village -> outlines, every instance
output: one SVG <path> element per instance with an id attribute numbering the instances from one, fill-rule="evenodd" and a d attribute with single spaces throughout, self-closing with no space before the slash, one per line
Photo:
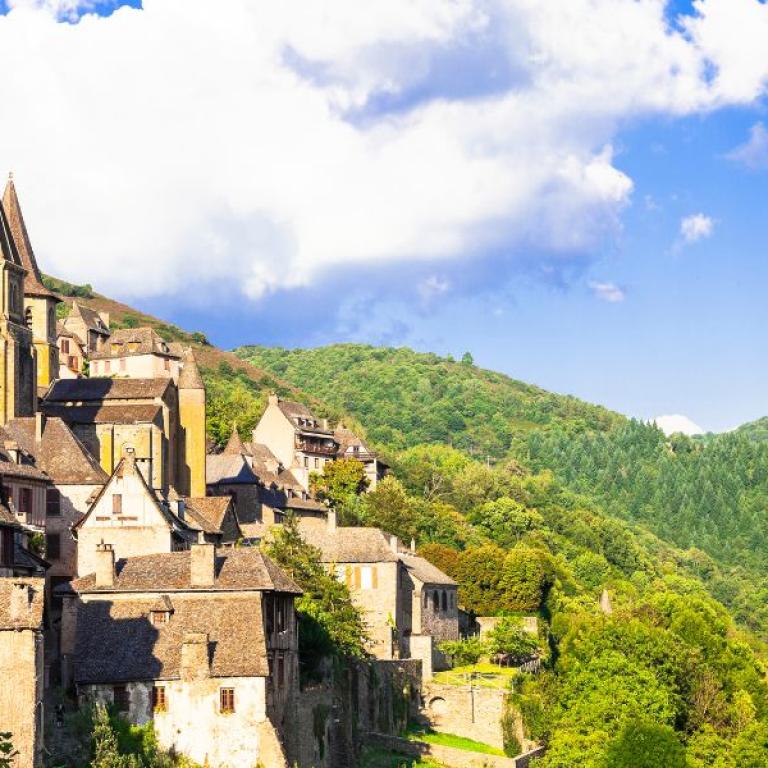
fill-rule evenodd
<path id="1" fill-rule="evenodd" d="M 110 329 L 110 318 L 75 300 L 65 319 L 56 319 L 61 297 L 44 285 L 11 177 L 0 204 L 2 293 L 0 324 L 0 730 L 11 732 L 17 768 L 47 766 L 46 757 L 67 750 L 65 713 L 103 703 L 137 726 L 152 722 L 159 745 L 211 768 L 354 765 L 348 734 L 334 734 L 333 707 L 352 710 L 355 727 L 384 740 L 396 737 L 403 717 L 394 713 L 405 690 L 407 711 L 432 725 L 500 745 L 504 702 L 499 690 L 429 689 L 435 672 L 449 666 L 438 646 L 473 631 L 459 609 L 456 582 L 416 553 L 415 546 L 377 528 L 341 526 L 336 511 L 314 496 L 310 477 L 331 462 L 350 457 L 362 463 L 369 489 L 375 489 L 388 466 L 350 429 L 318 419 L 305 405 L 272 395 L 252 435 L 240 435 L 235 424 L 225 449 L 217 451 L 206 439 L 206 390 L 192 349 L 163 339 L 150 327 Z M 299 684 L 299 637 L 294 602 L 303 590 L 260 550 L 260 543 L 289 517 L 297 522 L 302 538 L 320 551 L 324 565 L 347 587 L 366 621 L 369 659 L 353 672 L 355 690 L 342 702 L 331 687 L 302 690 Z M 527 765 L 497 757 L 498 765 Z"/>

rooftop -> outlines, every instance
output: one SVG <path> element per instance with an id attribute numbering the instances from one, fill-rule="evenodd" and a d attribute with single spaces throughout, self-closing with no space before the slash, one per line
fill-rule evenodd
<path id="1" fill-rule="evenodd" d="M 298 524 L 302 537 L 310 544 L 318 548 L 321 552 L 323 561 L 327 563 L 359 563 L 394 562 L 398 560 L 398 555 L 392 549 L 388 535 L 377 528 L 365 527 L 338 527 L 334 530 L 329 529 L 325 520 L 301 519 Z"/>
<path id="2" fill-rule="evenodd" d="M 232 509 L 233 502 L 230 496 L 210 497 L 185 498 L 185 515 L 188 523 L 198 525 L 206 534 L 221 534 L 223 522 L 228 511 Z"/>
<path id="3" fill-rule="evenodd" d="M 107 359 L 121 357 L 153 354 L 175 359 L 179 359 L 162 337 L 152 327 L 117 329 L 112 332 L 108 342 L 104 344 L 102 349 L 92 353 L 92 359 Z"/>
<path id="4" fill-rule="evenodd" d="M 129 400 L 162 398 L 170 384 L 170 380 L 166 378 L 150 378 L 146 379 L 132 378 L 119 379 L 103 378 L 84 378 L 82 379 L 64 379 L 55 381 L 48 392 L 43 405 L 54 403 L 81 403 L 98 402 L 104 400 Z"/>

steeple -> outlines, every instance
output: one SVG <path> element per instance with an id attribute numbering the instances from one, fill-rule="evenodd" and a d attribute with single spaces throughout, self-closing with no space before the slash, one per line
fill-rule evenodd
<path id="1" fill-rule="evenodd" d="M 235 454 L 244 455 L 248 453 L 239 435 L 236 423 L 235 423 L 229 440 L 223 452 L 225 454 Z"/>
<path id="2" fill-rule="evenodd" d="M 11 229 L 9 221 L 5 211 L 4 203 L 0 201 L 0 256 L 3 260 L 14 264 L 20 266 L 21 262 Z"/>
<path id="3" fill-rule="evenodd" d="M 59 303 L 60 298 L 44 286 L 28 234 L 20 206 L 12 174 L 9 174 L 2 200 L 2 206 L 5 211 L 12 237 L 14 241 L 20 262 L 27 271 L 24 282 L 24 295 L 53 299 Z"/>

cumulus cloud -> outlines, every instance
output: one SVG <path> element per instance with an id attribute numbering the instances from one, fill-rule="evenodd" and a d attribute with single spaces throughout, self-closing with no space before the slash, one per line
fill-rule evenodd
<path id="1" fill-rule="evenodd" d="M 0 165 L 14 170 L 38 256 L 47 270 L 127 296 L 204 290 L 209 297 L 236 287 L 251 297 L 307 285 L 334 270 L 386 263 L 449 260 L 486 253 L 514 255 L 532 244 L 543 253 L 582 253 L 617 229 L 633 181 L 616 166 L 612 145 L 617 126 L 635 117 L 661 113 L 683 115 L 756 100 L 768 80 L 768 6 L 758 0 L 696 0 L 693 11 L 670 24 L 663 0 L 371 0 L 253 2 L 248 0 L 144 0 L 143 9 L 121 8 L 105 19 L 86 13 L 75 23 L 60 23 L 93 6 L 79 0 L 13 0 L 13 9 L 0 20 L 0 46 L 4 60 L 0 97 L 7 110 L 0 124 Z M 471 65 L 477 76 L 461 90 L 451 84 Z"/>
<path id="2" fill-rule="evenodd" d="M 626 297 L 624 289 L 612 282 L 603 282 L 591 281 L 590 287 L 596 297 L 609 303 L 618 303 L 623 302 Z"/>
<path id="3" fill-rule="evenodd" d="M 671 414 L 656 417 L 653 421 L 668 436 L 675 433 L 681 433 L 687 435 L 692 435 L 703 434 L 704 430 L 687 416 L 680 414 Z"/>
<path id="4" fill-rule="evenodd" d="M 711 236 L 714 229 L 714 222 L 712 218 L 701 213 L 696 213 L 685 217 L 681 220 L 680 227 L 680 235 L 685 243 L 692 243 Z"/>
<path id="5" fill-rule="evenodd" d="M 762 122 L 757 122 L 751 129 L 749 138 L 747 142 L 737 147 L 728 154 L 729 159 L 736 161 L 753 170 L 764 170 L 768 169 L 768 131 Z"/>

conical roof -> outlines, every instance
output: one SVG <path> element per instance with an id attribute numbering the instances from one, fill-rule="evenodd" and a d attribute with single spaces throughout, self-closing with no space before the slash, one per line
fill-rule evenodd
<path id="1" fill-rule="evenodd" d="M 179 389 L 206 389 L 199 371 L 192 348 L 185 348 L 183 358 L 183 365 L 179 376 L 178 385 Z"/>
<path id="2" fill-rule="evenodd" d="M 0 201 L 0 257 L 4 260 L 20 266 L 21 264 L 20 258 L 11 231 L 9 222 L 6 215 L 2 201 Z"/>
<path id="3" fill-rule="evenodd" d="M 225 454 L 235 454 L 246 455 L 248 452 L 239 435 L 236 424 L 235 424 L 228 442 L 223 452 Z"/>
<path id="4" fill-rule="evenodd" d="M 34 254 L 25 224 L 12 176 L 9 176 L 3 196 L 2 205 L 5 211 L 12 236 L 22 265 L 27 271 L 24 283 L 24 295 L 52 298 L 60 302 L 60 298 L 43 284 L 41 275 Z"/>

